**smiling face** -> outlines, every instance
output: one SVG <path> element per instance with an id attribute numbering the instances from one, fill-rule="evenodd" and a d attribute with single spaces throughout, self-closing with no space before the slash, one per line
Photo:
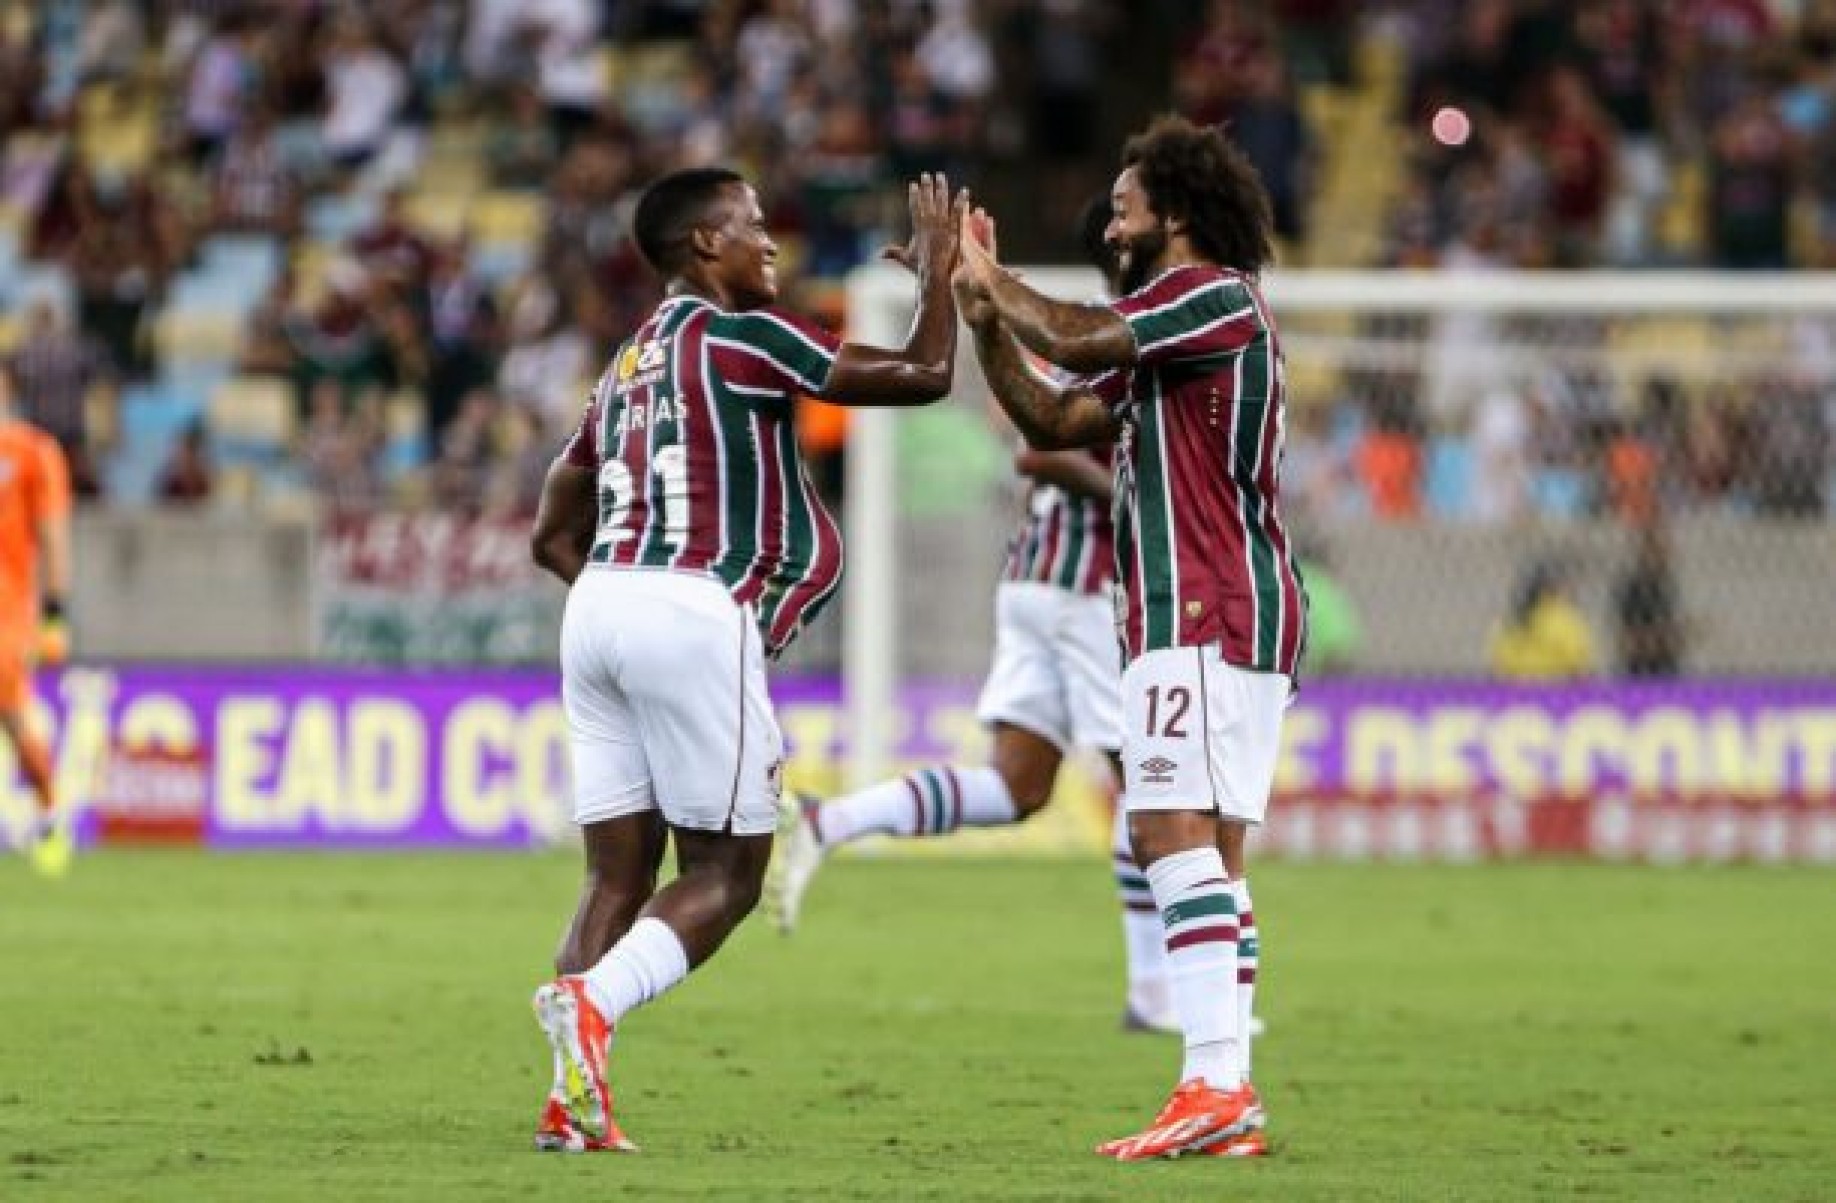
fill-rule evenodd
<path id="1" fill-rule="evenodd" d="M 1147 194 L 1141 186 L 1135 167 L 1128 167 L 1118 175 L 1111 193 L 1112 216 L 1105 232 L 1105 241 L 1115 254 L 1122 293 L 1133 293 L 1150 281 L 1158 272 L 1168 249 L 1169 231 L 1166 221 L 1153 212 Z"/>
<path id="2" fill-rule="evenodd" d="M 744 311 L 773 303 L 779 294 L 775 263 L 779 250 L 768 233 L 756 192 L 750 185 L 736 183 L 724 187 L 720 201 L 709 209 L 707 224 L 703 227 L 702 254 L 710 259 L 711 275 L 727 298 L 729 308 Z"/>

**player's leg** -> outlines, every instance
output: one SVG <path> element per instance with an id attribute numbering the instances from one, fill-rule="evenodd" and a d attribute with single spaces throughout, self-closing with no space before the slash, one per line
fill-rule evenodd
<path id="1" fill-rule="evenodd" d="M 1236 995 L 1238 934 L 1234 896 L 1219 847 L 1218 790 L 1209 755 L 1212 736 L 1229 722 L 1225 715 L 1213 722 L 1204 649 L 1180 648 L 1145 653 L 1127 668 L 1123 684 L 1125 794 L 1133 851 L 1146 876 L 1163 927 L 1169 990 L 1185 1046 L 1179 1085 L 1154 1121 L 1141 1134 L 1100 1145 L 1099 1152 L 1125 1160 L 1182 1155 L 1238 1135 L 1260 1123 L 1260 1105 L 1244 1076 L 1242 1031 Z"/>
<path id="2" fill-rule="evenodd" d="M 627 932 L 584 974 L 565 976 L 537 993 L 546 1029 L 585 1090 L 570 1093 L 570 1110 L 588 1135 L 610 1125 L 609 1093 L 604 1084 L 605 1062 L 617 1024 L 629 1012 L 664 995 L 713 954 L 759 900 L 776 822 L 782 743 L 767 689 L 755 620 L 713 582 L 671 574 L 632 574 L 617 601 L 624 603 L 616 639 L 616 678 L 639 729 L 655 795 L 677 848 L 678 876 L 649 899 Z"/>
<path id="3" fill-rule="evenodd" d="M 562 695 L 569 726 L 574 792 L 574 820 L 582 829 L 586 868 L 581 898 L 556 954 L 557 971 L 575 974 L 597 962 L 627 931 L 651 895 L 666 836 L 637 715 L 620 682 L 617 631 L 610 616 L 628 617 L 634 607 L 628 583 L 610 573 L 584 576 L 570 594 L 561 637 Z M 604 1072 L 611 1031 L 570 992 L 544 985 L 536 994 L 537 1017 L 550 1041 L 554 1078 L 537 1126 L 536 1147 L 545 1150 L 622 1149 L 632 1147 L 611 1117 L 612 1101 Z"/>
<path id="4" fill-rule="evenodd" d="M 70 833 L 59 810 L 53 761 L 49 746 L 29 721 L 30 693 L 30 670 L 23 656 L 0 653 L 0 729 L 10 744 L 37 805 L 26 846 L 32 865 L 47 876 L 59 876 L 67 869 L 72 850 Z"/>
<path id="5" fill-rule="evenodd" d="M 589 824 L 583 829 L 585 877 L 577 910 L 563 936 L 555 958 L 556 972 L 561 975 L 581 973 L 600 959 L 627 932 L 651 898 L 667 842 L 667 826 L 654 809 Z"/>
<path id="6" fill-rule="evenodd" d="M 1122 742 L 1122 667 L 1115 635 L 1112 602 L 1105 596 L 1066 594 L 1054 640 L 1058 674 L 1063 684 L 1072 737 L 1077 746 L 1102 750 L 1118 792 L 1124 779 L 1120 749 Z M 1122 1023 L 1125 1031 L 1178 1031 L 1167 982 L 1164 934 L 1149 884 L 1134 856 L 1129 836 L 1126 809 L 1118 800 L 1112 830 L 1111 858 L 1125 943 L 1126 991 Z"/>
<path id="7" fill-rule="evenodd" d="M 1070 716 L 1051 641 L 1064 591 L 1046 585 L 1003 585 L 997 593 L 997 641 L 993 663 L 978 706 L 978 715 L 993 733 L 993 750 L 987 767 L 929 765 L 822 804 L 806 798 L 787 808 L 770 889 L 773 918 L 783 932 L 794 930 L 805 894 L 829 851 L 873 834 L 901 838 L 944 836 L 963 827 L 1003 826 L 1024 820 L 1047 804 L 1071 733 Z"/>
<path id="8" fill-rule="evenodd" d="M 1239 927 L 1237 991 L 1245 1080 L 1250 1080 L 1254 1044 L 1261 1025 L 1253 1012 L 1260 955 L 1259 931 L 1248 884 L 1248 834 L 1264 818 L 1272 789 L 1284 714 L 1292 695 L 1291 680 L 1278 674 L 1254 673 L 1223 665 L 1207 679 L 1214 712 L 1229 715 L 1229 723 L 1211 742 L 1212 771 L 1220 794 L 1218 849 L 1231 882 Z M 1202 1151 L 1215 1156 L 1249 1157 L 1266 1155 L 1269 1148 L 1259 1127 L 1235 1137 L 1220 1141 Z"/>

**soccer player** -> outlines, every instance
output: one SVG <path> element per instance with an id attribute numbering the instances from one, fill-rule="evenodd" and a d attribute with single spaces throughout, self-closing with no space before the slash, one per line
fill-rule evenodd
<path id="1" fill-rule="evenodd" d="M 70 489 L 68 465 L 54 438 L 14 415 L 14 378 L 10 366 L 0 365 L 0 724 L 32 790 L 38 807 L 26 847 L 33 866 L 49 877 L 66 872 L 72 852 L 70 833 L 59 811 L 51 756 L 44 739 L 30 727 L 31 669 L 34 661 L 60 662 L 69 648 L 64 608 L 70 585 Z"/>
<path id="2" fill-rule="evenodd" d="M 615 1026 L 631 1010 L 662 995 L 710 957 L 758 901 L 778 817 L 782 744 L 766 687 L 764 662 L 784 649 L 836 590 L 842 567 L 841 538 L 802 471 L 791 421 L 793 397 L 803 393 L 856 405 L 912 405 L 940 399 L 951 386 L 957 330 L 950 281 L 968 198 L 929 174 L 910 186 L 912 240 L 892 253 L 918 276 L 919 303 L 905 348 L 893 352 L 839 342 L 811 323 L 777 310 L 776 252 L 753 188 L 731 170 L 691 169 L 666 176 L 643 193 L 633 217 L 636 244 L 667 283 L 665 298 L 621 347 L 598 383 L 578 430 L 549 472 L 533 539 L 536 560 L 572 585 L 561 632 L 563 699 L 571 730 L 576 820 L 582 827 L 587 861 L 586 887 L 556 962 L 560 978 L 536 991 L 534 1002 L 563 1089 L 544 1107 L 537 1147 L 576 1150 L 633 1148 L 613 1118 L 605 1067 Z M 665 825 L 676 849 L 678 876 L 654 890 Z"/>
<path id="3" fill-rule="evenodd" d="M 1249 1077 L 1249 1019 L 1258 951 L 1245 868 L 1245 836 L 1267 810 L 1282 722 L 1305 632 L 1305 596 L 1277 505 L 1285 401 L 1279 341 L 1256 280 L 1271 255 L 1269 204 L 1250 163 L 1217 132 L 1165 117 L 1128 143 L 1114 188 L 1108 238 L 1117 251 L 1126 297 L 1110 306 L 1076 305 L 1044 297 L 1001 268 L 973 237 L 964 240 L 958 296 L 992 389 L 1023 434 L 1037 447 L 1060 448 L 1118 441 L 1116 543 L 1123 644 L 1123 765 L 1131 841 L 1164 924 L 1170 987 L 1186 1050 L 1179 1083 L 1154 1121 L 1139 1134 L 1098 1146 L 1102 1154 L 1127 1160 L 1201 1153 L 1261 1154 L 1264 1110 Z M 1052 388 L 1026 369 L 1021 347 L 1090 381 Z"/>
<path id="4" fill-rule="evenodd" d="M 1070 748 L 1099 749 L 1120 779 L 1120 661 L 1109 599 L 1114 576 L 1110 451 L 1104 448 L 1021 452 L 1015 466 L 1032 480 L 1025 517 L 1011 544 L 996 596 L 997 633 L 993 661 L 978 704 L 978 715 L 994 734 L 988 767 L 931 766 L 820 805 L 808 799 L 790 808 L 769 890 L 778 925 L 787 933 L 795 928 L 806 890 L 830 850 L 870 834 L 927 838 L 965 827 L 1021 823 L 1047 804 L 1063 758 Z M 1119 808 L 1113 830 L 1113 864 L 1123 916 L 1128 980 L 1122 1025 L 1129 1030 L 1176 1030 L 1164 975 L 1163 935 L 1157 910 L 1129 849 L 1125 816 Z M 1111 296 L 1116 292 L 1115 261 L 1104 240 L 1111 209 L 1105 195 L 1086 206 L 1079 237 L 1087 259 L 1102 271 Z"/>

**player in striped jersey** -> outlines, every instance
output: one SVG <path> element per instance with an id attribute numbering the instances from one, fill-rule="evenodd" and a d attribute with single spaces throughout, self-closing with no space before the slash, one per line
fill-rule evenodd
<path id="1" fill-rule="evenodd" d="M 666 298 L 619 349 L 595 389 L 578 430 L 549 473 L 533 538 L 537 560 L 571 586 L 562 632 L 563 697 L 572 739 L 576 821 L 583 827 L 587 884 L 556 961 L 560 978 L 536 991 L 535 1008 L 552 1048 L 556 1078 L 537 1130 L 538 1148 L 573 1150 L 631 1148 L 613 1118 L 605 1068 L 613 1028 L 626 1013 L 666 992 L 713 954 L 758 901 L 778 814 L 782 743 L 765 684 L 765 666 L 821 608 L 839 584 L 843 552 L 836 527 L 808 483 L 793 439 L 792 402 L 801 393 L 856 405 L 910 405 L 940 399 L 950 388 L 957 326 L 949 282 L 967 198 L 928 174 L 910 188 L 912 243 L 893 252 L 918 278 L 919 303 L 907 344 L 897 352 L 845 344 L 809 322 L 776 309 L 776 253 L 753 188 L 730 170 L 695 169 L 666 176 L 644 192 L 634 216 L 638 247 L 667 282 Z M 677 848 L 678 876 L 661 890 L 655 884 L 666 832 Z"/>
<path id="2" fill-rule="evenodd" d="M 1108 238 L 1117 251 L 1127 296 L 1110 306 L 1054 302 L 1003 270 L 974 237 L 965 241 L 957 294 L 995 394 L 1030 441 L 1047 449 L 1117 442 L 1116 503 L 1118 618 L 1127 663 L 1123 680 L 1125 800 L 1137 862 L 1143 865 L 1165 928 L 1169 978 L 1186 1050 L 1179 1084 L 1154 1122 L 1138 1135 L 1101 1145 L 1098 1152 L 1125 1160 L 1198 1152 L 1261 1153 L 1262 1105 L 1249 1079 L 1249 1018 L 1258 950 L 1245 875 L 1245 834 L 1266 812 L 1285 709 L 1305 632 L 1305 595 L 1279 512 L 1278 482 L 1285 400 L 1279 340 L 1256 280 L 1272 254 L 1268 202 L 1253 169 L 1219 132 L 1167 117 L 1128 143 L 1114 188 Z M 1079 386 L 1051 387 L 1025 369 L 1022 348 L 1089 379 Z"/>
<path id="3" fill-rule="evenodd" d="M 1031 480 L 1025 516 L 1009 548 L 996 595 L 996 640 L 993 661 L 978 704 L 978 716 L 992 730 L 992 754 L 987 767 L 929 766 L 823 804 L 807 799 L 789 806 L 768 892 L 778 924 L 787 934 L 795 928 L 806 891 L 830 850 L 866 836 L 931 837 L 968 827 L 1022 823 L 1048 803 L 1064 755 L 1075 748 L 1099 751 L 1120 778 L 1120 661 L 1107 599 L 1114 577 L 1110 449 L 1057 451 L 1022 448 L 1015 467 Z M 1111 861 L 1123 914 L 1127 975 L 1123 1022 L 1128 1030 L 1176 1030 L 1165 980 L 1163 941 L 1157 909 L 1129 849 L 1125 816 L 1117 810 Z M 1111 296 L 1116 292 L 1115 262 L 1104 241 L 1110 205 L 1106 195 L 1088 205 L 1079 232 L 1085 256 L 1103 273 Z"/>

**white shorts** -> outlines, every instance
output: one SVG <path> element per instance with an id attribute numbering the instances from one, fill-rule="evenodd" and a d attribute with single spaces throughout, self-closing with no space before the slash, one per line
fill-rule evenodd
<path id="1" fill-rule="evenodd" d="M 561 635 L 563 699 L 571 734 L 575 822 L 584 825 L 657 808 L 672 826 L 745 835 L 771 833 L 777 823 L 783 744 L 767 689 L 760 635 L 753 617 L 714 579 L 660 570 L 588 568 L 569 593 Z"/>
<path id="2" fill-rule="evenodd" d="M 1041 583 L 1012 582 L 999 585 L 996 595 L 996 640 L 993 662 L 978 702 L 978 716 L 984 724 L 1008 723 L 1048 739 L 1064 753 L 1077 746 L 1113 751 L 1121 746 L 1121 656 L 1108 597 L 1089 596 Z"/>
<path id="3" fill-rule="evenodd" d="M 1215 810 L 1228 819 L 1259 824 L 1265 816 L 1279 752 L 1283 716 L 1292 694 L 1290 678 L 1284 674 L 1252 672 L 1224 662 L 1217 644 L 1148 651 L 1128 666 L 1123 675 L 1125 804 L 1128 810 Z"/>

